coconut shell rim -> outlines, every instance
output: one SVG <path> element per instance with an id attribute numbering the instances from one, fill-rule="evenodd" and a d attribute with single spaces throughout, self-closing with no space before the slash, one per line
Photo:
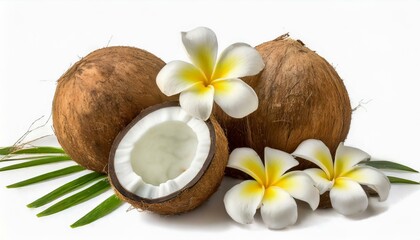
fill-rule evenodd
<path id="1" fill-rule="evenodd" d="M 123 138 L 131 128 L 147 115 L 162 108 L 180 106 L 179 102 L 175 101 L 170 102 L 166 102 L 149 107 L 141 111 L 117 136 L 112 144 L 108 162 L 108 174 L 110 182 L 114 189 L 114 191 L 118 191 L 118 193 L 127 198 L 134 201 L 143 202 L 150 204 L 157 203 L 162 203 L 169 200 L 174 198 L 179 195 L 183 191 L 192 187 L 201 179 L 208 168 L 215 155 L 216 140 L 216 136 L 214 127 L 210 120 L 210 118 L 204 122 L 207 126 L 209 130 L 211 142 L 209 152 L 203 166 L 195 177 L 187 184 L 180 189 L 166 196 L 161 197 L 152 199 L 148 198 L 144 198 L 137 195 L 131 192 L 124 188 L 119 181 L 115 172 L 114 160 L 116 151 L 120 143 Z"/>

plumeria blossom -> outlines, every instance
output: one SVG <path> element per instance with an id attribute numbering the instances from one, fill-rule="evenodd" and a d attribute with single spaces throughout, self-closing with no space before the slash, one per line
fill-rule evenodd
<path id="1" fill-rule="evenodd" d="M 368 198 L 366 193 L 363 189 L 361 185 L 366 185 L 374 190 L 378 193 L 380 202 L 386 200 L 388 196 L 390 188 L 390 183 L 388 178 L 381 172 L 374 168 L 367 166 L 358 165 L 361 161 L 370 160 L 370 156 L 362 150 L 356 148 L 345 146 L 341 143 L 337 148 L 334 163 L 330 152 L 327 146 L 320 140 L 309 139 L 301 143 L 292 155 L 305 159 L 312 162 L 321 168 L 311 168 L 304 171 L 311 176 L 315 182 L 321 194 L 330 190 L 329 194 L 332 206 L 335 210 L 344 215 L 351 215 L 365 211 L 368 205 Z"/>
<path id="2" fill-rule="evenodd" d="M 255 90 L 238 78 L 254 75 L 258 73 L 265 67 L 262 58 L 256 50 L 247 44 L 243 43 L 235 43 L 226 48 L 217 60 L 218 44 L 215 33 L 210 29 L 203 27 L 199 27 L 187 32 L 182 32 L 182 41 L 192 63 L 192 64 L 182 61 L 172 61 L 162 68 L 158 75 L 156 80 L 159 88 L 165 95 L 170 96 L 180 93 L 179 101 L 182 108 L 187 112 L 193 116 L 206 120 L 208 119 L 212 111 L 214 101 L 230 116 L 236 118 L 241 118 L 251 113 L 257 109 L 258 105 L 258 99 Z"/>
<path id="3" fill-rule="evenodd" d="M 299 164 L 291 155 L 279 150 L 266 147 L 264 150 L 264 157 L 265 167 L 256 152 L 249 148 L 237 148 L 230 155 L 228 163 L 228 167 L 240 170 L 252 177 L 255 180 L 247 180 L 235 186 L 227 192 L 224 198 L 224 202 L 227 213 L 237 222 L 244 224 L 248 224 L 252 222 L 257 209 L 261 207 L 261 213 L 263 221 L 269 228 L 276 229 L 280 229 L 295 223 L 297 219 L 297 206 L 294 198 L 307 202 L 313 210 L 317 208 L 320 199 L 319 192 L 315 186 L 313 180 L 305 173 L 301 171 L 294 171 L 286 173 L 286 171 Z"/>

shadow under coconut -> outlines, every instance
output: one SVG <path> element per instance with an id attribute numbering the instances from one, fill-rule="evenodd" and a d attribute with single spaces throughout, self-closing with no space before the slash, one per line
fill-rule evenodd
<path id="1" fill-rule="evenodd" d="M 204 203 L 199 207 L 189 212 L 183 214 L 171 216 L 164 216 L 145 211 L 138 216 L 140 217 L 153 225 L 161 225 L 166 227 L 172 227 L 178 229 L 186 228 L 190 231 L 194 228 L 198 230 L 205 229 L 220 230 L 227 229 L 235 224 L 235 223 L 227 214 L 224 206 L 223 199 L 226 192 L 235 185 L 241 181 L 230 178 L 224 178 L 218 190 Z"/>

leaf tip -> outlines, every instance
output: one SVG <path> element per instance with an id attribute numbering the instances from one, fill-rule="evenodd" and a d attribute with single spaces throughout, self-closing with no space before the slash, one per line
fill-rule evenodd
<path id="1" fill-rule="evenodd" d="M 82 226 L 76 223 L 78 222 L 71 224 L 70 227 L 74 229 L 75 228 Z"/>
<path id="2" fill-rule="evenodd" d="M 420 182 L 415 181 L 407 179 L 391 176 L 387 176 L 390 182 L 391 183 L 395 183 L 410 184 L 419 185 L 420 183 Z"/>
<path id="3" fill-rule="evenodd" d="M 34 208 L 38 207 L 36 206 L 32 203 L 28 204 L 25 206 L 28 208 Z"/>
<path id="4" fill-rule="evenodd" d="M 35 215 L 38 217 L 43 217 L 49 215 L 44 212 L 41 212 Z"/>

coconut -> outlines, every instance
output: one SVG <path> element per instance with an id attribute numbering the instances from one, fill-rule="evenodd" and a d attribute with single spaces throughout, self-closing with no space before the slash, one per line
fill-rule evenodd
<path id="1" fill-rule="evenodd" d="M 206 121 L 195 118 L 185 112 L 178 104 L 173 102 L 158 105 L 148 108 L 140 113 L 116 138 L 111 150 L 109 162 L 109 179 L 117 195 L 122 199 L 137 208 L 167 215 L 177 214 L 189 211 L 197 207 L 207 199 L 216 191 L 222 180 L 228 159 L 228 148 L 227 140 L 221 127 L 213 117 Z"/>
<path id="2" fill-rule="evenodd" d="M 54 130 L 58 140 L 65 152 L 81 165 L 94 171 L 106 173 L 109 153 L 113 142 L 118 133 L 125 127 L 145 108 L 171 99 L 161 93 L 155 82 L 156 75 L 165 64 L 162 60 L 150 53 L 143 50 L 131 47 L 108 47 L 94 51 L 76 63 L 58 80 L 52 108 Z"/>
<path id="3" fill-rule="evenodd" d="M 332 66 L 323 58 L 305 46 L 301 41 L 291 39 L 286 34 L 274 40 L 264 43 L 256 47 L 265 62 L 265 68 L 260 74 L 243 79 L 258 93 L 259 105 L 255 112 L 243 119 L 234 119 L 227 116 L 220 109 L 216 109 L 215 115 L 220 124 L 226 131 L 231 150 L 240 147 L 249 147 L 254 149 L 262 156 L 266 146 L 292 153 L 301 142 L 307 139 L 318 139 L 323 141 L 329 148 L 333 154 L 340 142 L 344 141 L 349 131 L 352 111 L 348 94 L 342 80 Z M 298 168 L 303 169 L 313 165 L 306 161 L 300 159 L 301 163 Z"/>

